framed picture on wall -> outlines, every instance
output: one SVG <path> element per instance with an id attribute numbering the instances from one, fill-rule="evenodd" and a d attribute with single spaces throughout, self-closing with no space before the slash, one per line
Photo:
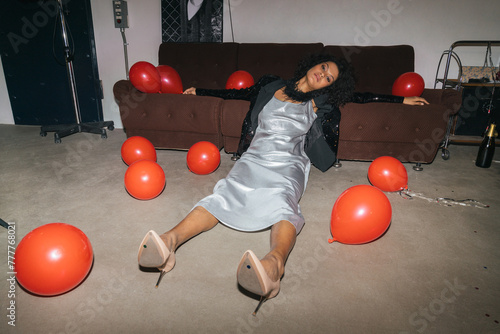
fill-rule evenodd
<path id="1" fill-rule="evenodd" d="M 162 42 L 222 42 L 222 30 L 223 0 L 161 0 L 162 22 Z"/>

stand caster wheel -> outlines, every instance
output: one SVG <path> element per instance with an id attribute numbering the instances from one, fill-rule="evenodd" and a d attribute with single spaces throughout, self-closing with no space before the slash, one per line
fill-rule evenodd
<path id="1" fill-rule="evenodd" d="M 415 167 L 414 165 L 413 168 L 415 171 L 422 171 L 423 169 L 422 165 L 420 164 L 422 163 L 416 163 Z"/>
<path id="2" fill-rule="evenodd" d="M 104 133 L 102 134 L 101 135 L 102 140 L 103 139 L 107 139 L 107 135 L 108 134 Z"/>
<path id="3" fill-rule="evenodd" d="M 41 131 L 40 134 L 41 137 L 46 137 L 47 136 L 47 132 L 43 131 Z"/>
<path id="4" fill-rule="evenodd" d="M 54 142 L 57 144 L 61 143 L 61 138 L 56 134 L 54 134 Z"/>
<path id="5" fill-rule="evenodd" d="M 240 157 L 235 153 L 234 152 L 231 158 L 232 161 L 235 161 L 239 160 Z"/>
<path id="6" fill-rule="evenodd" d="M 114 130 L 114 126 L 112 125 L 111 125 L 107 127 L 108 130 L 113 131 Z"/>
<path id="7" fill-rule="evenodd" d="M 336 161 L 333 165 L 334 168 L 341 168 L 342 166 L 342 162 L 341 164 L 339 160 L 336 160 Z"/>
<path id="8" fill-rule="evenodd" d="M 450 157 L 450 153 L 448 149 L 442 149 L 442 153 L 441 155 L 443 160 L 448 160 Z"/>

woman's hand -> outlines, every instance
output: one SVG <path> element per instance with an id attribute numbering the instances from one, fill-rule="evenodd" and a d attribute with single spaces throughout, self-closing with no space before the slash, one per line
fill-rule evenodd
<path id="1" fill-rule="evenodd" d="M 183 94 L 192 95 L 196 95 L 196 88 L 192 87 L 191 87 L 187 89 L 183 92 Z"/>
<path id="2" fill-rule="evenodd" d="M 403 104 L 412 105 L 424 105 L 429 104 L 429 102 L 423 98 L 416 96 L 412 96 L 414 97 L 405 97 L 403 103 Z"/>

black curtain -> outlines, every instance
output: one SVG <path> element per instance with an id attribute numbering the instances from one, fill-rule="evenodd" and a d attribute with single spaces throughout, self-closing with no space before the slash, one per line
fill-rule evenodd
<path id="1" fill-rule="evenodd" d="M 65 56 L 57 0 L 10 0 L 4 3 L 0 15 L 0 48 L 9 96 L 16 124 L 29 125 L 45 125 L 70 124 L 76 122 L 67 71 L 65 65 Z M 82 122 L 94 122 L 101 121 L 103 117 L 102 102 L 102 91 L 98 71 L 90 0 L 63 0 L 71 50 Z"/>

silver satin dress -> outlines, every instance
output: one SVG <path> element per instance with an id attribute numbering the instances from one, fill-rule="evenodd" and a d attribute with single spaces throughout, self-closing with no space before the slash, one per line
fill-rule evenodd
<path id="1" fill-rule="evenodd" d="M 311 102 L 297 104 L 281 101 L 273 97 L 263 109 L 259 115 L 258 124 L 254 137 L 249 148 L 235 164 L 227 176 L 216 184 L 213 194 L 201 200 L 195 206 L 202 206 L 215 216 L 221 223 L 237 230 L 249 232 L 263 230 L 282 220 L 288 221 L 294 225 L 298 235 L 304 224 L 304 219 L 298 202 L 305 191 L 311 164 L 304 150 L 304 138 L 316 117 Z"/>

